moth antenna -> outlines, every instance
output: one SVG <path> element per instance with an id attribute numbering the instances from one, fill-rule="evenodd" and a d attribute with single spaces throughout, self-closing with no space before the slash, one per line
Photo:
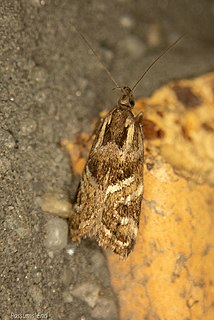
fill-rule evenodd
<path id="1" fill-rule="evenodd" d="M 142 75 L 135 84 L 132 88 L 132 90 L 133 92 L 144 77 L 157 61 L 171 49 L 187 34 L 184 34 L 182 35 L 175 41 L 171 44 L 165 49 L 163 51 L 147 68 Z"/>
<path id="2" fill-rule="evenodd" d="M 113 77 L 110 72 L 104 64 L 99 56 L 96 52 L 92 47 L 91 45 L 85 36 L 75 27 L 74 27 L 77 32 L 81 37 L 88 47 L 93 53 L 99 62 L 102 67 L 105 71 L 111 80 L 116 86 L 117 88 L 121 88 L 117 83 L 115 79 Z"/>

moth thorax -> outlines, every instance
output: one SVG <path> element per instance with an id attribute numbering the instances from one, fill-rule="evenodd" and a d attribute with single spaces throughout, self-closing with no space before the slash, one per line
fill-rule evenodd
<path id="1" fill-rule="evenodd" d="M 131 89 L 127 86 L 123 86 L 125 87 L 121 88 L 122 95 L 120 99 L 118 100 L 118 104 L 119 106 L 133 108 L 135 104 L 133 93 Z"/>

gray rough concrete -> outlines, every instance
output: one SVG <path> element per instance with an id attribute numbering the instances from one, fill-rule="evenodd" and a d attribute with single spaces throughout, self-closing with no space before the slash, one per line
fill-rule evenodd
<path id="1" fill-rule="evenodd" d="M 104 255 L 93 241 L 85 241 L 71 254 L 73 247 L 51 253 L 45 246 L 45 226 L 50 216 L 43 214 L 39 206 L 39 199 L 46 191 L 72 195 L 76 187 L 76 181 L 70 172 L 69 159 L 58 143 L 63 138 L 72 138 L 76 132 L 83 130 L 91 130 L 91 120 L 103 109 L 111 106 L 117 97 L 112 91 L 113 85 L 73 28 L 74 23 L 84 33 L 109 69 L 120 84 L 133 85 L 149 63 L 168 45 L 184 32 L 188 33 L 184 39 L 158 62 L 135 91 L 137 96 L 149 95 L 158 87 L 169 80 L 194 76 L 213 70 L 214 66 L 214 44 L 213 40 L 214 20 L 214 5 L 212 1 L 189 1 L 121 0 L 116 1 L 52 0 L 1 0 L 0 5 L 0 194 L 0 318 L 5 320 L 13 318 L 17 315 L 40 313 L 44 316 L 48 314 L 50 319 L 112 319 L 118 319 L 117 299 L 112 289 Z"/>

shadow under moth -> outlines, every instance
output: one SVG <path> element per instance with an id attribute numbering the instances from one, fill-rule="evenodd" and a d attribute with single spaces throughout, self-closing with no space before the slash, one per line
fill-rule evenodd
<path id="1" fill-rule="evenodd" d="M 120 88 L 122 93 L 116 107 L 113 108 L 101 122 L 96 134 L 88 159 L 83 172 L 73 208 L 73 214 L 70 223 L 70 232 L 72 241 L 79 241 L 83 238 L 95 238 L 100 246 L 111 249 L 114 252 L 122 257 L 127 257 L 133 249 L 136 242 L 139 224 L 143 191 L 144 141 L 142 123 L 142 113 L 135 117 L 132 112 L 135 102 L 134 103 L 133 91 L 145 75 L 154 64 L 158 60 L 180 40 L 183 36 L 178 39 L 166 49 L 153 61 L 140 78 L 131 89 L 128 86 L 120 87 L 102 63 L 86 38 L 77 30 L 80 35 L 87 45 L 93 52 L 117 88 Z"/>

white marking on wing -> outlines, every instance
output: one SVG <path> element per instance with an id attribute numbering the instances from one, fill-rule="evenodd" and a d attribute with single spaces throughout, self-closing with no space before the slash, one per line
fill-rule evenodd
<path id="1" fill-rule="evenodd" d="M 133 177 L 130 177 L 121 181 L 118 183 L 111 185 L 108 186 L 106 190 L 106 195 L 110 194 L 108 193 L 112 193 L 122 190 L 124 187 L 129 186 L 130 186 L 133 181 L 134 183 L 135 177 L 131 176 Z"/>

